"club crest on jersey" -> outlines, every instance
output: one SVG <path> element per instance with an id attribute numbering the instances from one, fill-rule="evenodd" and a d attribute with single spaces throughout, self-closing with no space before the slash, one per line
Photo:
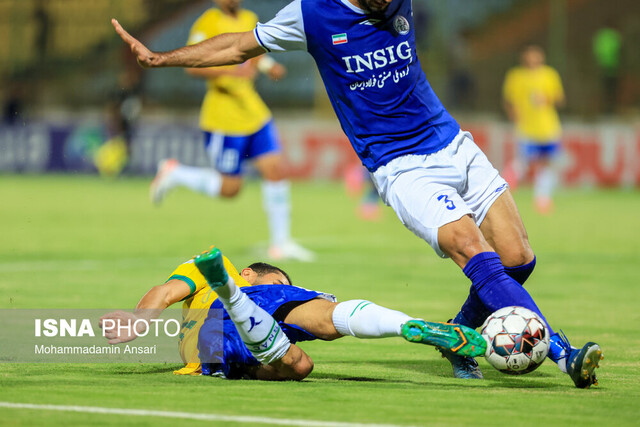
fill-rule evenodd
<path id="1" fill-rule="evenodd" d="M 340 34 L 338 34 L 332 35 L 332 39 L 333 45 L 339 45 L 348 43 L 347 33 L 342 33 Z"/>
<path id="2" fill-rule="evenodd" d="M 394 23 L 394 27 L 396 31 L 397 31 L 399 35 L 407 35 L 410 31 L 410 26 L 409 22 L 406 18 L 401 15 L 399 15 L 395 18 Z"/>

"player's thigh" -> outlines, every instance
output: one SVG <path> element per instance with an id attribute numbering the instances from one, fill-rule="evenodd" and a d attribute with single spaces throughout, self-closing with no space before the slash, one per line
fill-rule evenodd
<path id="1" fill-rule="evenodd" d="M 508 190 L 508 184 L 491 163 L 486 156 L 469 136 L 463 142 L 459 150 L 464 156 L 463 162 L 467 172 L 465 186 L 461 192 L 461 196 L 465 202 L 473 212 L 475 222 L 479 226 L 483 223 L 494 203 L 500 198 L 502 194 Z"/>
<path id="2" fill-rule="evenodd" d="M 467 190 L 463 193 L 464 200 L 472 209 L 475 214 L 475 220 L 488 244 L 500 255 L 503 264 L 510 266 L 522 265 L 532 260 L 533 256 L 528 240 L 527 234 L 514 200 L 509 190 L 508 185 L 489 161 L 486 156 L 471 140 L 466 140 L 464 150 L 467 156 L 468 180 Z"/>
<path id="3" fill-rule="evenodd" d="M 461 180 L 457 177 L 459 173 L 456 167 L 443 164 L 441 168 L 418 167 L 413 169 L 408 168 L 403 172 L 394 177 L 393 181 L 384 191 L 383 200 L 393 208 L 401 222 L 412 232 L 427 242 L 440 257 L 448 257 L 447 252 L 442 250 L 439 245 L 438 232 L 439 228 L 447 224 L 452 223 L 467 215 L 473 214 L 459 194 L 457 185 Z"/>
<path id="4" fill-rule="evenodd" d="M 284 319 L 284 323 L 295 325 L 323 340 L 332 340 L 343 336 L 338 333 L 333 323 L 333 312 L 337 303 L 320 298 L 316 298 L 299 305 L 291 310 Z"/>
<path id="5" fill-rule="evenodd" d="M 506 266 L 516 266 L 525 264 L 531 262 L 534 257 L 533 251 L 529 243 L 527 233 L 514 200 L 509 190 L 506 190 L 500 196 L 492 205 L 480 226 L 480 229 L 488 242 L 500 256 L 502 263 Z"/>

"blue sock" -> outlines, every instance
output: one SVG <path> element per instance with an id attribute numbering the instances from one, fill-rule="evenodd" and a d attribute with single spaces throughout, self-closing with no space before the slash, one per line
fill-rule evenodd
<path id="1" fill-rule="evenodd" d="M 462 270 L 472 282 L 472 286 L 476 291 L 479 299 L 491 313 L 501 308 L 509 306 L 521 306 L 529 309 L 535 312 L 548 324 L 534 301 L 525 289 L 517 282 L 506 274 L 503 266 L 497 253 L 493 252 L 486 252 L 475 255 Z M 549 326 L 549 333 L 553 336 L 553 332 Z"/>
<path id="2" fill-rule="evenodd" d="M 475 329 L 481 326 L 486 318 L 491 314 L 490 310 L 486 308 L 480 299 L 474 287 L 471 285 L 469 295 L 458 314 L 452 321 Z M 512 267 L 504 267 L 505 273 L 516 281 L 522 286 L 529 277 L 534 269 L 536 264 L 536 257 L 529 263 L 524 265 Z"/>
<path id="3" fill-rule="evenodd" d="M 508 275 L 516 281 L 521 285 L 523 285 L 529 277 L 533 271 L 536 265 L 536 259 L 535 257 L 530 263 L 519 266 L 511 267 L 503 267 L 507 275 Z"/>
<path id="4" fill-rule="evenodd" d="M 492 312 L 484 306 L 473 286 L 471 286 L 469 295 L 458 314 L 452 321 L 475 329 L 481 326 L 487 318 Z M 512 267 L 504 267 L 505 273 L 522 285 L 526 282 L 536 265 L 536 257 L 529 263 L 524 265 Z"/>
<path id="5" fill-rule="evenodd" d="M 470 327 L 474 329 L 480 327 L 491 313 L 491 311 L 486 308 L 480 299 L 474 287 L 471 285 L 468 298 L 462 306 L 459 312 L 453 320 L 453 323 L 459 324 Z"/>

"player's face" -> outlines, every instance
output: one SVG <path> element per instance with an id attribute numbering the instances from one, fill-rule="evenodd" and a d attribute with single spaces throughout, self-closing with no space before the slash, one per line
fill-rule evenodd
<path id="1" fill-rule="evenodd" d="M 375 13 L 382 12 L 388 7 L 392 0 L 357 0 L 358 5 L 364 10 L 370 13 Z"/>
<path id="2" fill-rule="evenodd" d="M 536 68 L 542 66 L 545 62 L 545 55 L 541 48 L 535 47 L 531 47 L 523 52 L 522 57 L 522 61 L 524 65 L 529 68 Z"/>

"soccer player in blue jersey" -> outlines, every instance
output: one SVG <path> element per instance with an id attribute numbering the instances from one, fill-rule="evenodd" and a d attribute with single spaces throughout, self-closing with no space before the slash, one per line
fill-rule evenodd
<path id="1" fill-rule="evenodd" d="M 364 338 L 404 337 L 408 341 L 446 348 L 457 354 L 482 355 L 486 349 L 486 343 L 480 334 L 468 327 L 446 323 L 433 323 L 413 318 L 401 312 L 389 309 L 364 300 L 351 300 L 338 303 L 333 295 L 292 286 L 289 276 L 277 267 L 270 276 L 278 280 L 276 284 L 265 284 L 240 288 L 226 271 L 220 251 L 216 248 L 195 258 L 194 263 L 217 296 L 198 335 L 199 357 L 203 360 L 202 373 L 206 375 L 222 374 L 229 379 L 246 378 L 269 380 L 302 380 L 313 370 L 313 361 L 295 342 L 315 339 L 332 340 L 345 336 Z M 223 320 L 222 331 L 219 320 Z"/>
<path id="2" fill-rule="evenodd" d="M 140 300 L 134 312 L 115 311 L 101 316 L 101 323 L 108 319 L 132 326 L 106 329 L 104 333 L 110 344 L 128 342 L 147 332 L 140 329 L 172 304 L 183 301 L 183 319 L 179 339 L 179 353 L 187 366 L 173 373 L 180 375 L 223 375 L 229 379 L 250 378 L 266 380 L 301 380 L 311 372 L 313 365 L 311 358 L 294 343 L 301 341 L 320 340 L 332 340 L 345 336 L 364 338 L 404 337 L 407 341 L 445 348 L 460 355 L 476 356 L 485 354 L 487 344 L 479 333 L 468 327 L 447 323 L 427 322 L 364 300 L 352 300 L 337 302 L 333 295 L 293 286 L 289 274 L 277 267 L 264 263 L 254 263 L 240 271 L 215 247 L 180 265 L 164 284 L 152 288 Z"/>
<path id="3" fill-rule="evenodd" d="M 411 0 L 294 0 L 267 23 L 259 23 L 253 31 L 220 35 L 195 45 L 161 53 L 151 51 L 130 35 L 114 20 L 116 31 L 130 47 L 143 67 L 207 67 L 241 63 L 266 52 L 307 50 L 314 58 L 337 116 L 354 149 L 369 172 L 384 202 L 391 206 L 406 227 L 429 244 L 439 256 L 451 258 L 471 281 L 470 294 L 453 322 L 476 328 L 480 326 L 489 313 L 506 306 L 524 306 L 543 316 L 533 299 L 522 285 L 533 271 L 536 260 L 525 229 L 507 184 L 475 144 L 470 134 L 462 130 L 437 97 L 428 82 L 417 57 Z M 595 372 L 601 357 L 600 347 L 591 341 L 579 349 L 571 346 L 565 337 L 548 328 L 552 335 L 549 357 L 565 372 L 569 374 L 577 388 L 585 388 L 597 383 Z M 452 363 L 455 376 L 463 378 L 483 378 L 475 360 L 443 351 L 443 355 Z"/>

